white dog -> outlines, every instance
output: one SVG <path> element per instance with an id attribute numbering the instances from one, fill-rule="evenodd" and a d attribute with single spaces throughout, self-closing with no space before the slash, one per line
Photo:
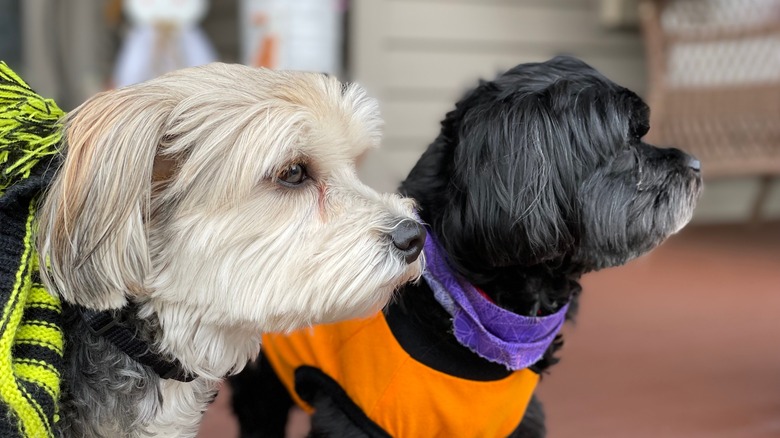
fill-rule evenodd
<path id="1" fill-rule="evenodd" d="M 65 124 L 64 158 L 39 211 L 39 252 L 50 264 L 42 273 L 45 285 L 65 302 L 66 349 L 60 427 L 67 437 L 195 436 L 201 415 L 222 377 L 237 371 L 258 354 L 261 332 L 282 331 L 368 314 L 384 306 L 396 288 L 422 274 L 419 256 L 426 234 L 413 218 L 412 203 L 395 195 L 380 195 L 358 181 L 354 162 L 366 149 L 379 145 L 381 122 L 377 105 L 361 88 L 315 73 L 279 72 L 236 65 L 213 64 L 174 72 L 145 83 L 97 95 L 69 114 Z"/>

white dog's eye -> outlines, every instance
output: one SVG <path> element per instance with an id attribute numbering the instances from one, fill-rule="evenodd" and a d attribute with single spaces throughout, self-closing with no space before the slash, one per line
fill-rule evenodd
<path id="1" fill-rule="evenodd" d="M 292 164 L 279 174 L 278 181 L 284 185 L 291 186 L 296 186 L 300 184 L 308 178 L 305 166 L 301 164 Z"/>

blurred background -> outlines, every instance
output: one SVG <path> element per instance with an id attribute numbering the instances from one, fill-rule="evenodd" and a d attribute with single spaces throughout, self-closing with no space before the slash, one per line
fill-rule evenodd
<path id="1" fill-rule="evenodd" d="M 561 361 L 538 389 L 548 412 L 550 437 L 780 437 L 780 151 L 780 0 L 213 0 L 0 0 L 0 57 L 20 72 L 37 91 L 70 110 L 96 92 L 144 80 L 175 68 L 217 60 L 278 68 L 327 72 L 362 84 L 379 99 L 386 124 L 384 146 L 367 157 L 361 169 L 365 182 L 381 191 L 393 191 L 438 131 L 438 122 L 467 88 L 519 63 L 544 60 L 559 54 L 576 55 L 649 101 L 652 111 L 650 142 L 680 147 L 701 158 L 706 186 L 692 225 L 651 254 L 624 266 L 587 276 L 579 321 L 568 327 Z M 237 436 L 227 408 L 226 388 L 205 416 L 202 438 Z"/>

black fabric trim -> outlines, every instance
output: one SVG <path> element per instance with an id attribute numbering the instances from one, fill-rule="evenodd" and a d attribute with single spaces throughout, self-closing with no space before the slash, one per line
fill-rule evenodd
<path id="1" fill-rule="evenodd" d="M 163 379 L 172 379 L 184 382 L 190 382 L 195 379 L 197 375 L 188 374 L 183 368 L 180 362 L 175 359 L 169 361 L 153 351 L 150 345 L 145 341 L 137 337 L 136 330 L 128 327 L 121 323 L 118 314 L 122 312 L 134 311 L 130 305 L 116 312 L 108 311 L 96 311 L 82 307 L 77 308 L 90 331 L 97 336 L 101 336 L 138 362 L 151 368 Z"/>
<path id="2" fill-rule="evenodd" d="M 5 310 L 13 309 L 20 305 L 21 294 L 17 293 L 13 301 L 10 298 L 17 280 L 16 275 L 21 267 L 22 257 L 26 249 L 26 243 L 34 246 L 35 242 L 28 242 L 27 227 L 31 204 L 37 202 L 39 194 L 44 191 L 60 162 L 59 156 L 55 155 L 48 159 L 41 160 L 31 171 L 29 176 L 11 184 L 0 196 L 0 224 L 2 228 L 0 235 L 0 301 Z M 15 382 L 25 391 L 24 397 L 38 405 L 37 413 L 52 429 L 54 425 L 55 400 L 36 382 L 28 382 L 15 377 Z M 62 358 L 56 355 L 51 356 L 52 351 L 41 347 L 36 348 L 30 344 L 17 344 L 10 352 L 15 359 L 22 361 L 34 357 L 52 362 L 45 364 L 59 373 L 62 368 Z M 23 426 L 16 413 L 4 403 L 0 403 L 0 437 L 22 437 L 26 434 L 19 429 Z M 25 260 L 24 275 L 31 274 L 34 283 L 40 281 L 38 273 L 26 271 L 30 268 L 29 260 Z M 0 332 L 8 337 L 7 326 L 2 325 Z M 30 258 L 35 250 L 33 246 L 29 253 Z M 59 322 L 58 317 L 49 322 Z"/>
<path id="3" fill-rule="evenodd" d="M 394 301 L 386 308 L 384 316 L 393 335 L 404 351 L 417 361 L 433 369 L 459 378 L 477 381 L 497 381 L 507 377 L 514 372 L 501 365 L 484 359 L 459 343 L 452 333 L 451 318 L 435 299 L 432 291 L 423 280 L 416 284 L 407 286 L 402 292 L 404 294 L 401 300 Z"/>
<path id="4" fill-rule="evenodd" d="M 28 361 L 29 363 L 48 368 L 52 371 L 59 373 L 63 366 L 63 356 L 50 347 L 35 344 L 25 343 L 16 343 L 12 348 L 12 355 L 15 361 L 22 362 Z M 42 361 L 45 365 L 41 364 Z"/>
<path id="5" fill-rule="evenodd" d="M 42 325 L 49 325 L 57 328 L 61 328 L 61 312 L 58 310 L 46 307 L 28 307 L 24 309 L 22 321 L 23 324 Z"/>
<path id="6" fill-rule="evenodd" d="M 27 232 L 26 228 L 30 212 L 30 204 L 34 199 L 42 184 L 41 170 L 37 169 L 37 173 L 33 173 L 29 178 L 9 187 L 0 198 L 0 222 L 3 228 L 0 234 L 0 299 L 4 308 L 8 309 L 16 307 L 17 302 L 8 302 L 16 284 L 16 275 L 21 267 L 22 257 L 25 251 Z M 5 326 L 0 327 L 0 333 L 5 333 Z M 17 294 L 16 299 L 20 299 Z"/>
<path id="7" fill-rule="evenodd" d="M 326 394 L 333 402 L 349 419 L 353 425 L 372 438 L 391 438 L 391 436 L 378 425 L 365 415 L 362 409 L 355 404 L 340 385 L 331 377 L 318 368 L 303 365 L 297 368 L 294 373 L 295 383 L 295 390 L 299 397 L 313 406 L 315 398 L 320 392 Z"/>

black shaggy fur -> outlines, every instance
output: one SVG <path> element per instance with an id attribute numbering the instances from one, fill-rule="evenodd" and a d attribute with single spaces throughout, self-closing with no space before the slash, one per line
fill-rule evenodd
<path id="1" fill-rule="evenodd" d="M 614 83 L 583 62 L 570 57 L 558 57 L 546 62 L 519 65 L 491 81 L 484 81 L 466 94 L 443 120 L 440 134 L 424 153 L 401 186 L 400 192 L 417 200 L 420 215 L 446 251 L 453 269 L 487 293 L 497 304 L 516 313 L 530 316 L 551 314 L 570 301 L 569 318 L 576 314 L 580 277 L 587 272 L 619 265 L 651 250 L 689 221 L 701 187 L 698 160 L 676 149 L 660 149 L 641 140 L 648 131 L 649 109 L 636 94 Z M 456 374 L 459 368 L 479 368 L 484 375 L 500 376 L 507 369 L 480 358 L 461 346 L 452 335 L 450 317 L 434 299 L 425 281 L 405 288 L 388 310 L 388 320 L 403 320 L 404 330 L 419 334 L 435 353 L 423 363 Z M 545 437 L 544 415 L 540 402 L 534 397 L 513 437 Z M 233 403 L 258 413 L 277 401 L 262 400 L 267 380 L 255 383 L 252 392 L 242 387 Z M 343 436 L 346 419 L 333 414 L 337 402 L 322 408 L 333 421 L 315 418 L 315 436 Z M 563 345 L 560 335 L 532 369 L 541 374 L 557 361 L 555 353 Z M 248 431 L 252 419 L 240 416 Z M 356 432 L 349 436 L 372 436 Z"/>

